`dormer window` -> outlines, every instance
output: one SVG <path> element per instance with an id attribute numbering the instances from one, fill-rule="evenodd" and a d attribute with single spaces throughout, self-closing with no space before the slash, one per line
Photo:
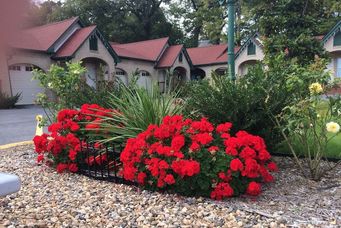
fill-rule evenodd
<path id="1" fill-rule="evenodd" d="M 98 40 L 96 36 L 97 35 L 92 35 L 94 36 L 91 36 L 89 40 L 90 44 L 90 50 L 97 51 L 98 49 Z"/>
<path id="2" fill-rule="evenodd" d="M 248 45 L 247 50 L 247 55 L 255 55 L 256 53 L 256 47 L 254 43 L 252 42 Z"/>
<path id="3" fill-rule="evenodd" d="M 179 55 L 179 62 L 182 63 L 183 59 L 183 55 L 182 51 Z"/>
<path id="4" fill-rule="evenodd" d="M 336 46 L 341 46 L 341 31 L 340 31 L 335 34 L 334 39 L 333 45 Z"/>

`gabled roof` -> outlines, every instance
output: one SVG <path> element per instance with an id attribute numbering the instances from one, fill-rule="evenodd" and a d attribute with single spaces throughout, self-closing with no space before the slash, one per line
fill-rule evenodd
<path id="1" fill-rule="evenodd" d="M 96 28 L 96 26 L 95 25 L 84 28 L 78 29 L 57 52 L 55 56 L 57 58 L 69 57 L 73 55 L 78 49 L 93 32 Z"/>
<path id="2" fill-rule="evenodd" d="M 192 48 L 188 48 L 187 51 L 192 62 L 194 66 L 212 65 L 217 64 L 222 64 L 227 62 L 227 44 L 221 44 L 219 45 L 215 45 L 202 47 Z M 239 47 L 235 47 L 234 53 L 235 52 L 236 53 L 239 49 Z"/>
<path id="3" fill-rule="evenodd" d="M 341 31 L 341 19 L 340 22 L 339 20 L 337 24 L 336 22 L 336 24 L 323 38 L 322 43 L 324 44 L 332 37 L 338 32 Z"/>
<path id="4" fill-rule="evenodd" d="M 125 58 L 137 59 L 156 62 L 158 60 L 168 44 L 168 42 L 169 38 L 167 37 L 163 38 L 151 40 L 136 42 L 123 44 L 111 43 L 112 48 L 113 48 L 120 58 Z"/>
<path id="5" fill-rule="evenodd" d="M 247 48 L 251 42 L 252 42 L 260 47 L 263 47 L 263 45 L 258 32 L 255 33 L 247 39 L 244 43 L 239 49 L 236 53 L 235 58 L 236 58 L 241 54 L 243 50 Z"/>
<path id="6" fill-rule="evenodd" d="M 157 65 L 157 68 L 167 68 L 172 66 L 181 52 L 183 48 L 183 45 L 173 45 L 175 46 L 171 46 L 166 49 Z"/>
<path id="7" fill-rule="evenodd" d="M 12 47 L 17 48 L 30 50 L 43 51 L 48 51 L 58 40 L 67 30 L 69 28 L 74 24 L 79 22 L 79 17 L 74 17 L 67 20 L 62 21 L 41 26 L 31 28 L 23 30 L 22 32 L 11 44 Z"/>

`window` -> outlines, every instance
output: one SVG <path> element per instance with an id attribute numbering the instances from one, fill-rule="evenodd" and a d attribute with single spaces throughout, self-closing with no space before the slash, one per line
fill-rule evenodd
<path id="1" fill-rule="evenodd" d="M 92 36 L 91 36 L 89 40 L 90 44 L 90 50 L 92 50 L 97 51 L 98 49 L 98 40 L 96 36 L 94 35 Z"/>
<path id="2" fill-rule="evenodd" d="M 26 66 L 25 69 L 27 71 L 33 71 L 33 67 L 31 66 Z"/>
<path id="3" fill-rule="evenodd" d="M 341 46 L 341 31 L 340 31 L 336 33 L 334 37 L 334 41 L 333 45 L 336 46 Z"/>
<path id="4" fill-rule="evenodd" d="M 140 76 L 145 76 L 143 77 L 150 76 L 149 72 L 145 71 L 141 71 L 140 74 Z"/>
<path id="5" fill-rule="evenodd" d="M 337 61 L 336 76 L 341 78 L 341 58 L 338 58 Z"/>
<path id="6" fill-rule="evenodd" d="M 21 71 L 21 67 L 18 65 L 11 65 L 13 66 L 9 66 L 9 70 L 16 71 Z"/>
<path id="7" fill-rule="evenodd" d="M 158 82 L 159 88 L 161 93 L 164 93 L 165 91 L 165 84 L 166 86 L 165 79 L 166 77 L 165 76 L 166 72 L 163 72 L 163 73 L 159 75 Z"/>
<path id="8" fill-rule="evenodd" d="M 179 62 L 182 63 L 183 59 L 183 53 L 181 52 L 179 56 Z"/>
<path id="9" fill-rule="evenodd" d="M 256 53 L 256 48 L 255 44 L 251 42 L 248 46 L 247 49 L 247 55 L 255 55 Z"/>
<path id="10" fill-rule="evenodd" d="M 116 75 L 119 76 L 124 76 L 125 74 L 125 72 L 124 71 L 120 69 L 116 69 Z"/>

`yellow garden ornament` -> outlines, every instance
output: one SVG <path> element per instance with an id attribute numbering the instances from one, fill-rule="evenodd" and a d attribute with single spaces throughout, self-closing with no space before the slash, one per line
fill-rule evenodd
<path id="1" fill-rule="evenodd" d="M 36 131 L 35 135 L 37 136 L 41 136 L 43 133 L 43 128 L 41 127 L 41 123 L 43 119 L 43 116 L 41 115 L 37 115 L 36 118 L 37 123 L 36 127 Z"/>

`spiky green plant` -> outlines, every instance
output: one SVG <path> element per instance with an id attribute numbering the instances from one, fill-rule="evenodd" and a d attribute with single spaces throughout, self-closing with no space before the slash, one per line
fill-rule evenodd
<path id="1" fill-rule="evenodd" d="M 136 137 L 141 132 L 147 129 L 150 124 L 160 124 L 165 116 L 170 115 L 182 114 L 183 106 L 179 102 L 178 93 L 170 93 L 164 94 L 160 93 L 159 87 L 157 85 L 153 85 L 149 91 L 135 84 L 127 86 L 121 83 L 120 86 L 120 94 L 112 94 L 108 99 L 109 106 L 114 110 L 111 117 L 105 117 L 101 125 L 100 133 L 105 139 L 101 142 L 105 143 L 114 142 L 119 142 L 124 143 L 129 138 Z"/>

